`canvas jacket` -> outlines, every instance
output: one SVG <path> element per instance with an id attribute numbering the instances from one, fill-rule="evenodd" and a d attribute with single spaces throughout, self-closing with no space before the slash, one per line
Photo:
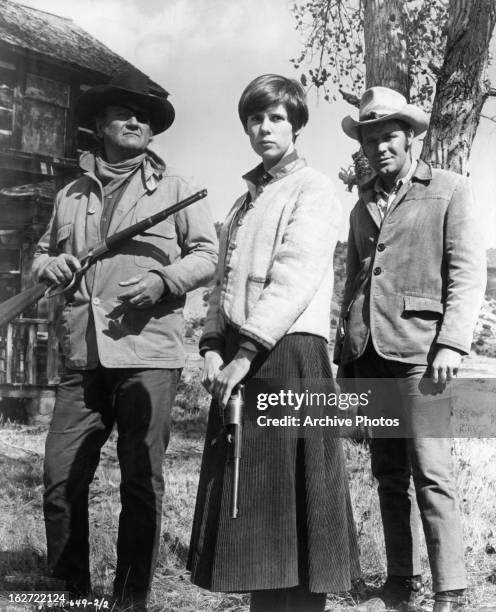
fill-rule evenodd
<path id="1" fill-rule="evenodd" d="M 182 310 L 187 292 L 210 281 L 214 273 L 217 259 L 217 239 L 208 204 L 203 199 L 148 230 L 96 263 L 86 274 L 76 291 L 67 297 L 58 314 L 57 330 L 63 353 L 69 368 L 90 369 L 99 365 L 115 368 L 175 368 L 184 366 Z M 103 203 L 102 186 L 87 159 L 81 164 L 85 174 L 61 190 L 57 195 L 51 220 L 36 249 L 33 270 L 35 277 L 39 277 L 51 259 L 61 253 L 69 253 L 79 257 L 101 240 L 100 225 Z M 179 201 L 195 191 L 188 181 L 170 167 L 162 172 L 149 163 L 133 175 L 113 213 L 108 232 L 108 236 Z M 126 290 L 117 283 L 156 269 L 163 277 L 170 291 L 164 298 L 152 307 L 144 309 L 131 308 L 116 298 Z"/>
<path id="2" fill-rule="evenodd" d="M 473 333 L 484 292 L 486 276 L 485 250 L 479 231 L 470 188 L 466 178 L 455 173 L 431 168 L 420 160 L 411 179 L 403 185 L 389 208 L 382 224 L 377 210 L 372 182 L 366 185 L 362 195 L 351 212 L 347 261 L 347 276 L 341 313 L 344 334 L 338 332 L 334 360 L 344 366 L 361 356 L 370 337 L 378 354 L 386 359 L 415 364 L 429 364 L 441 344 L 467 354 L 470 350 Z"/>
<path id="3" fill-rule="evenodd" d="M 300 158 L 285 166 L 260 190 L 246 176 L 250 200 L 245 214 L 235 223 L 238 212 L 245 202 L 248 194 L 238 199 L 229 213 L 221 231 L 219 261 L 215 288 L 211 295 L 202 342 L 210 338 L 222 337 L 227 324 L 234 326 L 246 337 L 270 350 L 285 333 L 301 332 L 315 334 L 328 339 L 330 323 L 330 305 L 333 282 L 332 262 L 340 216 L 340 206 L 330 179 L 311 168 Z"/>

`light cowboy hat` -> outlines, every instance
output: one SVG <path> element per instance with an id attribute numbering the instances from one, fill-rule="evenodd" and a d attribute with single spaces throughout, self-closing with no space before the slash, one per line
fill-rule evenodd
<path id="1" fill-rule="evenodd" d="M 146 75 L 135 69 L 118 73 L 106 84 L 94 86 L 85 91 L 78 99 L 76 105 L 76 113 L 82 125 L 94 130 L 94 119 L 106 106 L 123 106 L 141 110 L 147 114 L 153 133 L 157 134 L 163 132 L 171 126 L 175 117 L 175 112 L 171 103 L 167 100 L 168 92 L 157 86 L 152 92 L 150 80 Z"/>
<path id="2" fill-rule="evenodd" d="M 342 129 L 348 136 L 359 141 L 359 128 L 362 126 L 372 125 L 384 121 L 397 119 L 407 123 L 412 127 L 415 137 L 424 131 L 428 128 L 429 119 L 426 113 L 419 107 L 408 103 L 405 97 L 398 92 L 389 88 L 376 86 L 369 88 L 364 92 L 360 101 L 359 118 L 357 121 L 348 115 L 342 121 Z"/>

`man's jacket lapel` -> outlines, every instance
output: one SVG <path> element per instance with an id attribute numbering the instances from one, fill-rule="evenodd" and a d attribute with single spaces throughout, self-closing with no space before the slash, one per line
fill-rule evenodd
<path id="1" fill-rule="evenodd" d="M 377 205 L 375 198 L 375 192 L 373 187 L 367 187 L 362 194 L 361 198 L 371 217 L 378 229 L 380 228 L 382 221 Z"/>

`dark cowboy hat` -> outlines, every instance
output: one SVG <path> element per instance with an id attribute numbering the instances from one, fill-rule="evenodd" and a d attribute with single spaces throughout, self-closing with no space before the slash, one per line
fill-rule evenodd
<path id="1" fill-rule="evenodd" d="M 153 91 L 148 77 L 137 70 L 131 70 L 118 73 L 106 84 L 94 86 L 85 91 L 78 99 L 76 105 L 76 113 L 82 125 L 94 130 L 94 119 L 105 107 L 114 105 L 119 106 L 129 107 L 143 111 L 147 114 L 154 134 L 161 133 L 170 127 L 174 120 L 175 114 L 174 108 L 168 100 L 168 92 L 161 88 L 157 88 Z"/>
<path id="2" fill-rule="evenodd" d="M 416 137 L 427 129 L 429 121 L 428 117 L 424 111 L 419 107 L 408 103 L 405 97 L 398 92 L 389 88 L 376 86 L 370 88 L 364 92 L 360 101 L 359 118 L 357 121 L 349 115 L 342 120 L 342 129 L 349 137 L 359 140 L 359 127 L 395 119 L 402 120 L 411 126 Z"/>

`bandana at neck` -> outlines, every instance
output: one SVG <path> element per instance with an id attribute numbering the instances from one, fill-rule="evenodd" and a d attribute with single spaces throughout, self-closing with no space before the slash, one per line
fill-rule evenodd
<path id="1" fill-rule="evenodd" d="M 108 163 L 99 155 L 95 155 L 95 174 L 102 183 L 105 195 L 108 195 L 117 189 L 130 177 L 132 173 L 140 167 L 146 158 L 146 151 L 131 159 L 125 160 L 121 162 L 113 164 Z"/>

